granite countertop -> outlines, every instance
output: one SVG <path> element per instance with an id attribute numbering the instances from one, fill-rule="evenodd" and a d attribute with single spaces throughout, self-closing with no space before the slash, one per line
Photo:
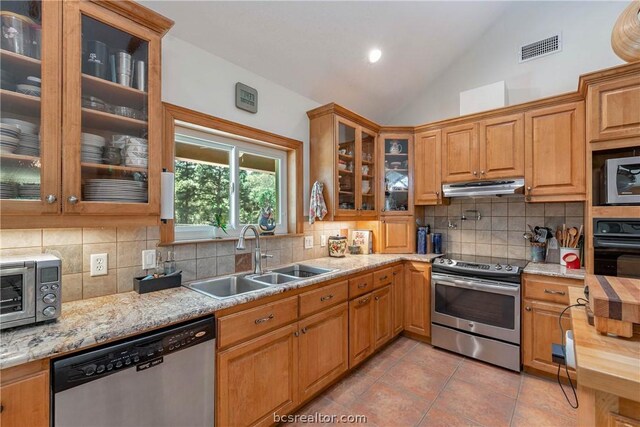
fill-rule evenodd
<path id="1" fill-rule="evenodd" d="M 430 262 L 440 255 L 432 254 L 423 255 L 411 254 L 394 255 L 388 254 L 373 254 L 332 258 L 328 257 L 302 261 L 306 265 L 335 269 L 334 272 L 282 285 L 274 285 L 256 292 L 222 300 L 215 299 L 184 287 L 165 290 L 141 295 L 131 292 L 65 303 L 62 307 L 62 316 L 54 322 L 11 329 L 0 333 L 0 369 L 6 368 L 49 357 L 55 356 L 140 333 L 174 323 L 211 314 L 216 311 L 294 289 L 296 289 L 400 261 Z"/>
<path id="2" fill-rule="evenodd" d="M 584 280 L 586 269 L 568 269 L 560 264 L 550 263 L 541 263 L 529 262 L 523 271 L 523 273 L 530 274 L 542 275 L 572 279 Z"/>

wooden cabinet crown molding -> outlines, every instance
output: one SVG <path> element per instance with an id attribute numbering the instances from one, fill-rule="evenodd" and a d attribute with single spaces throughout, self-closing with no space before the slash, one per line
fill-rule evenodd
<path id="1" fill-rule="evenodd" d="M 330 103 L 307 112 L 307 115 L 310 120 L 316 118 L 329 114 L 335 114 L 354 122 L 375 132 L 379 132 L 381 128 L 380 125 L 350 110 L 335 103 Z"/>
<path id="2" fill-rule="evenodd" d="M 168 32 L 174 25 L 174 21 L 134 1 L 110 0 L 90 0 L 90 1 L 116 13 L 132 20 L 139 24 L 144 26 L 162 36 Z"/>

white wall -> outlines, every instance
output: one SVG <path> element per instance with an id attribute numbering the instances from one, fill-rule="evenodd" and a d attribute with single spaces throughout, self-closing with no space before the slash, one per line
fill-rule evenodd
<path id="1" fill-rule="evenodd" d="M 304 141 L 304 155 L 305 207 L 308 206 L 309 136 L 309 123 L 305 112 L 320 105 L 316 102 L 270 81 L 250 71 L 240 67 L 178 38 L 168 35 L 163 38 L 162 87 L 162 95 L 163 101 L 295 139 Z M 241 82 L 258 90 L 258 113 L 254 114 L 235 108 L 235 82 Z"/>
<path id="2" fill-rule="evenodd" d="M 409 103 L 399 111 L 390 113 L 385 123 L 399 125 L 412 125 L 459 116 L 459 92 L 501 80 L 506 80 L 508 106 L 544 97 L 577 90 L 578 76 L 588 72 L 617 65 L 623 62 L 613 53 L 610 44 L 611 31 L 618 16 L 629 3 L 612 1 L 598 2 L 548 2 L 538 1 L 519 3 L 508 9 L 492 28 L 477 40 L 470 42 L 470 49 L 462 55 L 443 73 L 426 87 Z M 561 52 L 520 64 L 518 60 L 519 46 L 550 36 L 558 31 L 562 31 L 563 44 Z"/>

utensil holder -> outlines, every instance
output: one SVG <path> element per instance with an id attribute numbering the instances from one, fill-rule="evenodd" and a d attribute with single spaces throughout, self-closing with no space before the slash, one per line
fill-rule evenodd
<path id="1" fill-rule="evenodd" d="M 575 254 L 579 259 L 580 257 L 580 249 L 578 248 L 574 248 L 560 247 L 560 265 L 565 266 L 566 266 L 566 263 L 563 259 L 566 254 Z"/>
<path id="2" fill-rule="evenodd" d="M 532 242 L 530 248 L 531 246 L 531 261 L 534 262 L 545 262 L 546 258 L 546 243 L 538 243 Z"/>
<path id="3" fill-rule="evenodd" d="M 167 276 L 143 280 L 147 276 L 133 278 L 133 285 L 134 289 L 137 293 L 142 294 L 172 288 L 181 287 L 182 274 L 176 274 L 178 275 Z"/>

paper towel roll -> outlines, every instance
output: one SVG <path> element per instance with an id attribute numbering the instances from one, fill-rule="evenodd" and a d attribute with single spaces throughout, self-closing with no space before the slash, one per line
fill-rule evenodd
<path id="1" fill-rule="evenodd" d="M 161 209 L 160 216 L 162 220 L 168 220 L 174 218 L 174 197 L 175 193 L 174 180 L 174 173 L 170 172 L 161 172 Z"/>

